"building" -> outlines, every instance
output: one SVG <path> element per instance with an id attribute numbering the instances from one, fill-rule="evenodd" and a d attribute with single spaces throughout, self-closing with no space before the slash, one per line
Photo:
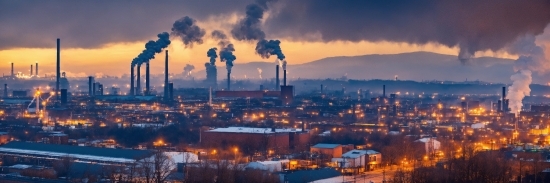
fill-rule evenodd
<path id="1" fill-rule="evenodd" d="M 143 159 L 154 155 L 154 151 L 148 150 L 120 149 L 91 147 L 83 146 L 76 146 L 52 144 L 13 141 L 1 146 L 0 147 L 0 154 L 3 165 L 18 164 L 27 164 L 32 165 L 36 164 L 45 165 L 51 165 L 55 161 L 68 157 L 82 162 L 113 164 L 122 164 L 133 163 Z"/>
<path id="2" fill-rule="evenodd" d="M 439 150 L 441 145 L 439 141 L 438 141 L 434 138 L 426 137 L 428 138 L 423 138 L 415 141 L 415 142 L 420 144 L 420 146 L 424 149 L 424 153 L 427 154 L 435 154 L 436 151 Z"/>
<path id="3" fill-rule="evenodd" d="M 302 129 L 296 128 L 279 129 L 271 128 L 260 128 L 238 127 L 230 127 L 226 128 L 219 128 L 207 130 L 201 133 L 201 143 L 208 148 L 216 148 L 229 149 L 235 147 L 237 147 L 243 151 L 251 150 L 252 151 L 257 150 L 274 153 L 287 152 L 290 150 L 295 150 L 306 149 L 310 136 L 309 131 L 302 131 Z"/>
<path id="4" fill-rule="evenodd" d="M 265 98 L 276 98 L 280 97 L 280 92 L 276 91 L 270 91 L 264 90 L 266 91 L 216 91 L 215 94 L 216 97 L 227 98 L 254 98 L 258 99 Z"/>
<path id="5" fill-rule="evenodd" d="M 363 172 L 368 170 L 372 170 L 380 166 L 382 160 L 382 156 L 379 152 L 372 150 L 352 150 L 345 153 L 339 158 L 332 158 L 332 162 L 336 167 L 343 168 L 347 168 L 347 171 L 358 173 L 359 172 Z"/>
<path id="6" fill-rule="evenodd" d="M 322 159 L 328 159 L 340 157 L 342 156 L 342 145 L 338 144 L 324 144 L 320 143 L 315 145 L 310 148 L 310 152 L 313 154 L 317 154 L 321 156 Z"/>

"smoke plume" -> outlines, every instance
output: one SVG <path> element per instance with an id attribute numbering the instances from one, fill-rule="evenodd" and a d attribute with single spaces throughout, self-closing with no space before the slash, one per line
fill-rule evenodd
<path id="1" fill-rule="evenodd" d="M 203 42 L 203 38 L 205 34 L 205 30 L 196 25 L 196 20 L 193 19 L 187 16 L 184 17 L 174 22 L 172 29 L 172 34 L 181 38 L 186 48 L 188 48 L 186 47 L 192 48 L 194 44 L 202 44 Z"/>
<path id="2" fill-rule="evenodd" d="M 259 74 L 259 78 L 262 79 L 262 69 L 258 68 L 257 69 L 257 70 Z"/>
<path id="3" fill-rule="evenodd" d="M 285 59 L 285 55 L 282 52 L 280 45 L 280 41 L 278 40 L 261 40 L 257 43 L 256 48 L 256 53 L 262 57 L 263 58 L 268 58 L 272 55 L 276 55 L 278 60 L 282 66 L 283 70 L 286 70 L 286 67 L 287 63 Z"/>
<path id="4" fill-rule="evenodd" d="M 171 42 L 169 38 L 169 34 L 166 32 L 164 32 L 157 35 L 158 38 L 157 41 L 149 40 L 145 45 L 145 50 L 142 51 L 137 57 L 133 59 L 131 64 L 132 66 L 136 65 L 140 65 L 144 63 L 148 62 L 152 59 L 153 59 L 155 54 L 158 53 L 162 52 L 163 49 L 167 47 Z"/>
<path id="5" fill-rule="evenodd" d="M 246 6 L 245 17 L 242 19 L 232 28 L 231 33 L 234 38 L 241 41 L 246 40 L 246 41 L 261 40 L 265 39 L 266 36 L 264 32 L 261 28 L 261 22 L 263 18 L 264 14 L 268 9 L 267 3 L 277 1 L 275 0 L 256 0 L 255 3 Z"/>
<path id="6" fill-rule="evenodd" d="M 190 64 L 186 64 L 186 66 L 184 68 L 184 76 L 190 76 L 193 69 L 194 71 L 195 67 L 194 66 Z"/>
<path id="7" fill-rule="evenodd" d="M 268 30 L 267 35 L 301 41 L 321 41 L 325 42 L 338 41 L 358 42 L 363 41 L 379 42 L 383 41 L 396 42 L 403 42 L 421 45 L 432 43 L 460 49 L 459 59 L 464 62 L 474 55 L 479 51 L 494 51 L 501 50 L 518 38 L 526 34 L 537 35 L 543 33 L 544 28 L 550 23 L 550 1 L 517 1 L 513 0 L 493 1 L 473 0 L 451 1 L 361 1 L 317 0 L 281 0 L 277 11 L 273 11 L 264 22 L 264 30 Z"/>
<path id="8" fill-rule="evenodd" d="M 546 73 L 550 68 L 550 64 L 547 59 L 544 52 L 544 48 L 535 44 L 535 37 L 532 35 L 528 35 L 519 39 L 513 44 L 508 48 L 508 52 L 520 55 L 518 59 L 516 60 L 514 68 L 517 73 L 511 76 L 513 83 L 509 88 L 508 92 L 509 102 L 509 106 L 511 109 L 511 111 L 515 113 L 520 111 L 523 105 L 522 101 L 524 97 L 530 95 L 530 90 L 529 86 L 532 82 L 532 71 L 536 72 L 540 74 Z"/>
<path id="9" fill-rule="evenodd" d="M 211 37 L 216 40 L 219 41 L 218 44 L 219 47 L 222 48 L 226 47 L 229 44 L 231 44 L 228 39 L 227 35 L 222 31 L 218 30 L 215 30 L 211 32 Z"/>
<path id="10" fill-rule="evenodd" d="M 226 47 L 221 49 L 220 52 L 220 56 L 221 62 L 226 62 L 226 68 L 229 73 L 231 73 L 231 70 L 233 66 L 233 61 L 236 60 L 236 56 L 232 54 L 235 50 L 233 44 L 228 44 Z"/>
<path id="11" fill-rule="evenodd" d="M 210 59 L 210 63 L 209 64 L 213 66 L 215 66 L 216 58 L 218 57 L 217 52 L 217 48 L 213 47 L 215 48 L 210 48 L 207 52 L 207 57 L 211 58 Z"/>
<path id="12" fill-rule="evenodd" d="M 233 61 L 236 60 L 236 56 L 232 53 L 235 51 L 234 45 L 228 40 L 228 38 L 224 32 L 219 30 L 215 30 L 211 32 L 211 37 L 219 41 L 218 44 L 220 48 L 219 54 L 221 63 L 222 62 L 226 62 L 226 68 L 229 73 L 231 73 L 231 70 L 233 66 Z"/>
<path id="13" fill-rule="evenodd" d="M 530 95 L 531 90 L 529 86 L 531 84 L 532 80 L 531 74 L 532 74 L 530 70 L 521 70 L 516 73 L 517 74 L 512 75 L 510 79 L 513 81 L 512 85 L 508 88 L 508 92 L 509 106 L 512 112 L 516 113 L 517 112 L 521 111 L 521 109 L 523 105 L 522 101 L 524 97 Z"/>

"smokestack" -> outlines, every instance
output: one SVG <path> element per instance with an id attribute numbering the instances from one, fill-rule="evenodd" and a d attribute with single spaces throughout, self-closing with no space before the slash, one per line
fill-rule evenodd
<path id="1" fill-rule="evenodd" d="M 14 64 L 15 63 L 11 62 L 11 77 L 15 77 L 14 72 Z"/>
<path id="2" fill-rule="evenodd" d="M 3 96 L 4 98 L 8 98 L 8 93 L 7 88 L 8 90 L 7 85 L 8 84 L 4 84 L 4 92 Z"/>
<path id="3" fill-rule="evenodd" d="M 169 95 L 170 102 L 171 101 L 175 100 L 174 99 L 173 94 L 173 83 L 169 83 L 168 91 Z"/>
<path id="4" fill-rule="evenodd" d="M 286 78 L 287 73 L 285 68 L 284 72 L 283 81 L 284 86 L 287 86 L 286 82 L 287 76 Z"/>
<path id="5" fill-rule="evenodd" d="M 150 93 L 150 65 L 148 61 L 146 64 L 146 88 L 145 95 L 149 95 Z"/>
<path id="6" fill-rule="evenodd" d="M 262 85 L 260 85 L 260 91 L 264 91 L 264 86 Z"/>
<path id="7" fill-rule="evenodd" d="M 137 78 L 136 83 L 137 81 L 136 86 L 137 84 L 136 89 L 136 95 L 141 95 L 141 73 L 140 75 L 141 66 L 139 63 L 137 66 Z"/>
<path id="8" fill-rule="evenodd" d="M 67 89 L 61 89 L 60 93 L 61 97 L 61 104 L 65 105 L 67 104 L 67 100 L 68 96 Z"/>
<path id="9" fill-rule="evenodd" d="M 386 88 L 384 84 L 383 87 L 383 97 L 386 97 Z"/>
<path id="10" fill-rule="evenodd" d="M 89 96 L 93 96 L 93 92 L 94 94 L 93 90 L 94 86 L 93 87 L 94 83 L 94 78 L 91 76 L 88 77 L 89 81 L 88 80 L 89 88 Z"/>
<path id="11" fill-rule="evenodd" d="M 506 87 L 502 87 L 502 103 L 504 104 L 506 100 Z M 507 110 L 505 109 L 505 105 L 502 105 L 502 111 L 503 111 Z"/>
<path id="12" fill-rule="evenodd" d="M 30 68 L 30 77 L 34 76 L 33 75 L 33 66 L 31 63 Z"/>
<path id="13" fill-rule="evenodd" d="M 321 90 L 320 90 L 322 94 L 323 92 L 324 87 L 323 84 L 321 84 L 320 88 L 321 86 Z"/>
<path id="14" fill-rule="evenodd" d="M 169 93 L 168 88 L 169 90 L 168 85 L 169 85 L 168 80 L 168 69 L 169 71 L 168 64 L 168 50 L 165 50 L 165 71 L 164 75 L 165 73 L 164 90 L 164 95 L 165 101 L 168 101 L 169 99 Z"/>
<path id="15" fill-rule="evenodd" d="M 57 56 L 56 73 L 56 96 L 57 100 L 59 100 L 59 96 L 60 82 L 60 74 L 61 76 L 60 69 L 60 40 L 58 37 L 57 42 Z"/>
<path id="16" fill-rule="evenodd" d="M 230 91 L 230 77 L 231 73 L 229 71 L 227 74 L 227 91 Z"/>
<path id="17" fill-rule="evenodd" d="M 130 95 L 134 96 L 135 93 L 133 92 L 135 91 L 134 84 L 134 66 L 132 63 L 131 68 L 131 74 L 130 79 L 131 77 L 130 90 Z"/>
<path id="18" fill-rule="evenodd" d="M 38 67 L 38 63 L 35 63 L 35 76 L 38 77 L 39 76 Z"/>
<path id="19" fill-rule="evenodd" d="M 277 90 L 275 91 L 279 90 L 280 85 L 279 80 L 279 65 L 276 65 L 276 82 L 275 80 L 276 84 L 275 90 Z"/>

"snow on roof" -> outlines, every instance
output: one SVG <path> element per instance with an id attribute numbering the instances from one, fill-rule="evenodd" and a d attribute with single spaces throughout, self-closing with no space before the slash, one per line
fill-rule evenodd
<path id="1" fill-rule="evenodd" d="M 19 169 L 26 169 L 32 167 L 31 165 L 19 164 L 15 164 L 17 165 L 13 165 L 8 168 Z"/>
<path id="2" fill-rule="evenodd" d="M 195 154 L 190 152 L 164 152 L 165 155 L 169 157 L 176 163 L 192 163 L 197 162 L 199 161 L 198 157 L 199 156 Z"/>
<path id="3" fill-rule="evenodd" d="M 106 157 L 89 155 L 73 154 L 61 153 L 44 151 L 28 150 L 18 149 L 6 148 L 0 147 L 0 152 L 4 152 L 16 153 L 34 155 L 39 155 L 55 157 L 69 157 L 78 159 L 82 159 L 100 161 L 118 162 L 123 163 L 128 163 L 136 161 L 134 159 L 120 158 Z"/>
<path id="4" fill-rule="evenodd" d="M 12 141 L 0 147 L 0 153 L 9 153 L 56 157 L 60 157 L 69 156 L 75 158 L 96 161 L 123 162 L 132 162 L 150 156 L 155 152 L 150 150 L 118 149 L 107 148 L 87 147 L 79 146 L 61 145 L 53 144 L 35 143 Z"/>
<path id="5" fill-rule="evenodd" d="M 367 150 L 367 154 L 371 155 L 374 154 L 381 154 L 379 152 L 372 150 Z"/>
<path id="6" fill-rule="evenodd" d="M 229 127 L 225 128 L 218 128 L 206 131 L 209 132 L 218 132 L 237 133 L 252 133 L 267 134 L 274 133 L 271 128 L 260 128 L 242 127 Z M 286 128 L 284 129 L 275 129 L 275 133 L 295 132 L 301 132 L 302 130 L 298 128 Z"/>
<path id="7" fill-rule="evenodd" d="M 352 150 L 347 152 L 343 154 L 342 153 L 342 157 L 349 158 L 358 158 L 366 154 L 367 154 L 367 150 Z"/>
<path id="8" fill-rule="evenodd" d="M 315 148 L 331 148 L 329 149 L 335 148 L 341 145 L 339 144 L 327 144 L 319 143 L 321 144 L 317 144 L 312 147 Z"/>
<path id="9" fill-rule="evenodd" d="M 272 171 L 281 171 L 282 169 L 282 165 L 283 163 L 287 163 L 290 161 L 288 160 L 282 160 L 280 161 L 261 161 L 251 162 L 246 165 L 246 168 L 258 169 L 263 170 Z"/>
<path id="10" fill-rule="evenodd" d="M 435 138 L 431 138 L 425 137 L 427 138 L 422 138 L 416 141 L 426 143 L 432 141 L 430 140 L 437 141 Z"/>

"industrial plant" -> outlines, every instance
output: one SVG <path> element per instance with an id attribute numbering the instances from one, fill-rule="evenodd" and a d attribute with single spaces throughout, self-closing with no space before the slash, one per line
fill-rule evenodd
<path id="1" fill-rule="evenodd" d="M 550 55 L 550 3 L 546 1 L 404 1 L 400 2 L 374 1 L 252 0 L 247 1 L 130 1 L 81 2 L 77 1 L 0 1 L 0 91 L 0 182 L 111 183 L 330 183 L 334 182 L 407 183 L 449 182 L 534 183 L 550 182 Z"/>

